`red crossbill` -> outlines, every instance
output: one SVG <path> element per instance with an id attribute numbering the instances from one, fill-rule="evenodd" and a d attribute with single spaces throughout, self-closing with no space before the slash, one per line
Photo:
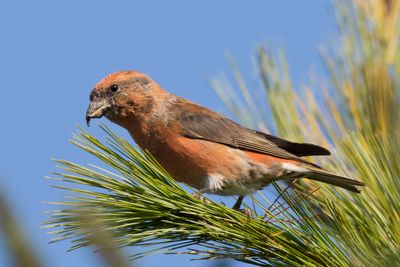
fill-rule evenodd
<path id="1" fill-rule="evenodd" d="M 163 89 L 155 82 L 144 74 L 134 71 L 123 71 L 111 74 L 96 84 L 90 95 L 90 103 L 86 115 L 88 126 L 91 118 L 98 118 L 105 116 L 111 121 L 127 129 L 132 137 L 141 148 L 149 151 L 172 176 L 176 180 L 187 184 L 203 192 L 221 195 L 239 195 L 239 199 L 233 208 L 239 209 L 244 195 L 250 194 L 277 180 L 284 180 L 288 181 L 299 178 L 306 178 L 334 185 L 355 192 L 360 192 L 355 186 L 363 186 L 362 182 L 337 175 L 301 158 L 305 156 L 318 155 L 330 155 L 329 151 L 317 145 L 291 142 L 262 132 L 246 128 L 223 116 L 213 111 L 175 95 Z"/>

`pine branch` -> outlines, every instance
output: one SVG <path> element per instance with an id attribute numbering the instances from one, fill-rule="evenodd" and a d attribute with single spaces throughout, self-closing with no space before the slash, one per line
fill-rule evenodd
<path id="1" fill-rule="evenodd" d="M 74 136 L 72 143 L 106 163 L 114 172 L 92 165 L 86 167 L 64 160 L 57 160 L 63 173 L 57 173 L 54 179 L 72 184 L 71 186 L 54 185 L 75 194 L 67 201 L 53 204 L 63 205 L 63 209 L 51 211 L 51 219 L 45 225 L 49 228 L 56 228 L 52 233 L 56 235 L 55 241 L 70 239 L 73 244 L 72 249 L 92 245 L 91 237 L 94 230 L 80 219 L 80 214 L 85 214 L 96 219 L 109 232 L 113 234 L 114 247 L 136 246 L 150 248 L 146 252 L 132 255 L 131 260 L 155 253 L 185 253 L 196 255 L 202 259 L 230 258 L 260 266 L 326 266 L 349 265 L 349 261 L 337 242 L 331 239 L 329 231 L 320 231 L 317 226 L 320 222 L 312 216 L 312 210 L 297 199 L 296 195 L 287 191 L 282 194 L 290 208 L 285 210 L 278 206 L 279 216 L 269 212 L 267 207 L 258 202 L 258 206 L 267 212 L 267 220 L 262 216 L 251 218 L 239 212 L 210 200 L 205 203 L 191 195 L 172 179 L 149 154 L 138 151 L 125 140 L 117 136 L 106 127 L 101 125 L 108 137 L 105 143 L 83 131 Z"/>

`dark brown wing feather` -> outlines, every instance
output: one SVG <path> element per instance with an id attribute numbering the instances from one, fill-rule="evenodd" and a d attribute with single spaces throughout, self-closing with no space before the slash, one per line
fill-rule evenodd
<path id="1" fill-rule="evenodd" d="M 257 131 L 258 134 L 262 135 L 267 139 L 271 141 L 281 148 L 284 149 L 293 154 L 300 157 L 304 156 L 321 155 L 331 155 L 330 151 L 320 146 L 314 145 L 315 144 L 303 143 L 299 143 L 291 142 L 281 138 L 261 132 Z"/>
<path id="2" fill-rule="evenodd" d="M 316 155 L 330 155 L 329 151 L 321 147 L 315 145 L 303 143 L 295 143 L 270 135 L 240 126 L 239 124 L 205 108 L 187 102 L 179 107 L 178 119 L 181 123 L 183 134 L 187 137 L 197 139 L 201 139 L 223 144 L 233 147 L 275 156 L 287 159 L 297 159 L 301 156 Z"/>

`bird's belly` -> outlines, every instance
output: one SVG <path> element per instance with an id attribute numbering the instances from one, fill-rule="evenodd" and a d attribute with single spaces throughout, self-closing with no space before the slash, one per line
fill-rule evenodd
<path id="1" fill-rule="evenodd" d="M 235 183 L 237 179 L 248 175 L 249 163 L 249 159 L 242 151 L 223 145 L 203 140 L 184 138 L 186 137 L 180 137 L 173 139 L 168 139 L 161 143 L 155 144 L 150 151 L 165 169 L 172 175 L 175 180 L 185 183 L 199 190 L 212 191 L 219 191 L 221 185 L 227 183 Z M 209 177 L 217 177 L 210 180 Z"/>
<path id="2" fill-rule="evenodd" d="M 233 182 L 229 179 L 223 179 L 226 181 L 223 185 L 218 188 L 212 187 L 205 188 L 205 192 L 224 196 L 235 195 L 246 195 L 254 193 L 254 192 L 263 188 L 268 185 L 272 182 L 273 178 L 268 176 L 264 176 L 263 178 L 257 179 L 246 178 L 241 180 L 240 182 L 234 181 Z M 207 177 L 206 179 L 212 180 L 216 179 L 213 177 Z"/>
<path id="3" fill-rule="evenodd" d="M 185 183 L 204 192 L 222 195 L 228 195 L 249 194 L 264 187 L 269 184 L 278 173 L 275 163 L 267 164 L 261 164 L 257 162 L 244 151 L 220 144 L 202 140 L 180 137 L 173 140 L 171 139 L 157 145 L 152 149 L 152 153 L 164 168 L 172 175 L 175 180 Z"/>

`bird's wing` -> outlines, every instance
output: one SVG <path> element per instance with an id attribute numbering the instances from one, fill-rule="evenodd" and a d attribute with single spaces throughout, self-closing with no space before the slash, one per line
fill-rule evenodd
<path id="1" fill-rule="evenodd" d="M 270 155 L 286 159 L 295 159 L 299 160 L 299 156 L 318 155 L 330 155 L 329 151 L 321 147 L 315 145 L 302 143 L 295 143 L 270 135 L 243 127 L 235 122 L 212 111 L 196 105 L 186 103 L 180 107 L 179 117 L 175 119 L 180 121 L 183 135 L 189 138 L 200 139 L 223 144 L 236 148 Z"/>

